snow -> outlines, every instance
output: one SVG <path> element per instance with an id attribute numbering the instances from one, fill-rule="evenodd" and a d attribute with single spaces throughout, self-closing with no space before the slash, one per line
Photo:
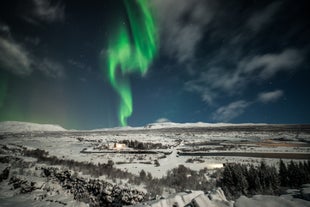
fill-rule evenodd
<path id="1" fill-rule="evenodd" d="M 310 184 L 304 184 L 302 187 L 300 193 L 301 191 L 301 194 L 306 200 L 310 201 Z"/>
<path id="2" fill-rule="evenodd" d="M 238 199 L 237 200 L 235 204 L 235 207 L 297 207 L 295 206 L 302 207 L 309 207 L 310 203 L 307 201 L 300 199 L 295 198 L 289 199 L 282 197 L 263 195 L 256 195 L 251 198 L 245 197 L 247 196 L 242 196 Z"/>
<path id="3" fill-rule="evenodd" d="M 267 125 L 263 123 L 256 124 L 250 123 L 235 124 L 229 123 L 206 123 L 202 122 L 192 123 L 183 123 L 165 122 L 161 122 L 159 123 L 152 123 L 145 126 L 145 128 L 159 129 L 162 128 L 182 128 L 201 127 L 216 127 L 235 126 L 243 126 L 260 125 Z"/>
<path id="4" fill-rule="evenodd" d="M 142 169 L 147 173 L 151 173 L 153 177 L 158 178 L 165 176 L 168 171 L 182 164 L 193 170 L 220 168 L 226 163 L 258 163 L 263 159 L 258 157 L 246 157 L 215 155 L 209 156 L 197 156 L 193 155 L 183 156 L 179 152 L 222 152 L 299 153 L 305 153 L 309 154 L 310 150 L 309 144 L 302 140 L 310 140 L 310 134 L 306 130 L 296 134 L 296 130 L 289 131 L 288 129 L 255 130 L 256 124 L 232 124 L 220 123 L 216 124 L 200 123 L 186 123 L 180 124 L 171 122 L 150 124 L 145 127 L 127 127 L 86 131 L 76 131 L 68 130 L 56 125 L 46 125 L 18 122 L 0 122 L 0 132 L 26 132 L 22 134 L 5 134 L 1 140 L 2 150 L 6 151 L 4 147 L 13 149 L 21 146 L 31 149 L 40 149 L 48 151 L 50 156 L 56 156 L 62 159 L 72 159 L 80 162 L 84 161 L 94 163 L 107 163 L 110 159 L 115 163 L 113 167 L 138 175 Z M 218 189 L 208 194 L 198 191 L 175 194 L 163 200 L 148 202 L 146 206 L 162 207 L 171 206 L 176 202 L 182 206 L 191 202 L 196 202 L 197 206 L 209 206 L 214 207 L 233 206 L 233 202 L 227 201 L 221 190 Z M 281 206 L 285 207 L 294 206 L 310 206 L 307 201 L 294 198 L 297 193 L 310 201 L 310 185 L 304 185 L 301 189 L 288 192 L 280 197 L 256 196 L 252 198 L 242 197 L 238 199 L 235 205 L 237 207 L 251 206 L 255 207 L 266 206 Z M 142 142 L 160 143 L 167 148 L 153 149 L 158 154 L 127 154 L 120 151 L 116 153 L 107 153 L 99 147 L 122 141 L 123 140 L 135 140 Z M 10 206 L 14 205 L 13 195 L 1 194 L 0 199 L 1 206 Z M 16 205 L 20 205 L 19 200 L 25 200 L 25 205 L 30 206 L 40 205 L 30 197 L 28 202 L 27 198 L 16 197 Z M 279 159 L 269 158 L 263 158 L 270 165 L 278 166 Z M 196 130 L 200 127 L 214 127 L 215 130 Z M 249 126 L 250 131 L 245 127 L 234 129 L 225 126 Z M 0 193 L 13 192 L 0 187 Z M 201 161 L 187 162 L 189 158 L 193 161 L 196 157 Z M 27 161 L 34 162 L 33 158 L 23 158 Z M 81 153 L 86 149 L 93 153 Z M 8 166 L 2 163 L 0 170 Z M 47 133 L 32 133 L 32 131 L 39 132 L 47 131 Z M 65 195 L 66 199 L 72 199 L 69 195 Z M 62 131 L 58 133 L 49 133 L 52 131 Z M 282 159 L 287 163 L 291 159 Z M 157 159 L 160 166 L 154 164 Z M 62 200 L 56 196 L 54 200 Z M 105 175 L 100 178 L 106 180 Z M 127 184 L 126 179 L 121 182 Z M 79 205 L 75 202 L 72 206 Z M 169 127 L 173 130 L 165 130 Z M 267 124 L 266 129 L 269 129 Z"/>
<path id="5" fill-rule="evenodd" d="M 19 189 L 12 190 L 12 185 L 8 185 L 9 179 L 1 182 L 0 189 L 0 207 L 10 207 L 14 206 L 31 207 L 29 206 L 38 207 L 46 206 L 53 207 L 60 207 L 65 206 L 61 203 L 66 203 L 66 206 L 71 207 L 87 207 L 88 205 L 82 202 L 74 200 L 74 196 L 72 194 L 65 190 L 57 183 L 52 180 L 48 180 L 45 178 L 37 176 L 39 171 L 37 171 L 33 168 L 29 169 L 26 169 L 24 175 L 19 174 L 18 177 L 26 180 L 30 182 L 34 181 L 37 189 L 33 191 L 29 194 L 30 193 L 23 194 L 19 193 Z M 17 173 L 12 172 L 13 175 Z M 33 176 L 35 172 L 37 175 Z"/>
<path id="6" fill-rule="evenodd" d="M 199 151 L 201 147 L 207 147 L 210 149 L 204 152 L 249 152 L 253 153 L 258 152 L 305 153 L 309 153 L 310 147 L 289 147 L 283 146 L 269 147 L 261 145 L 265 138 L 270 139 L 282 137 L 282 131 L 269 132 L 259 131 L 220 130 L 222 129 L 196 133 L 196 131 L 178 131 L 178 129 L 170 131 L 160 130 L 147 130 L 149 129 L 122 131 L 118 128 L 115 132 L 111 129 L 110 131 L 65 131 L 65 133 L 47 133 L 40 136 L 34 136 L 30 133 L 23 133 L 23 140 L 18 136 L 12 136 L 2 140 L 2 144 L 9 146 L 21 145 L 25 147 L 35 149 L 37 148 L 48 151 L 50 156 L 56 156 L 63 159 L 71 159 L 82 162 L 87 161 L 94 163 L 106 163 L 110 160 L 113 160 L 116 168 L 138 175 L 143 168 L 147 174 L 149 171 L 153 177 L 160 178 L 166 175 L 167 171 L 177 167 L 182 164 L 194 170 L 221 168 L 224 163 L 259 163 L 261 158 L 242 157 L 232 156 L 203 156 L 199 158 L 203 162 L 196 162 L 192 163 L 186 162 L 189 159 L 193 159 L 198 156 L 179 156 L 178 153 L 185 149 Z M 96 147 L 107 144 L 116 142 L 123 140 L 136 140 L 142 142 L 161 143 L 170 148 L 166 149 L 156 149 L 159 154 L 139 154 L 105 153 Z M 191 147 L 190 144 L 203 142 L 217 142 L 217 145 L 203 145 L 196 147 Z M 278 159 L 274 159 L 264 158 L 271 165 L 278 165 Z M 290 138 L 294 138 L 297 134 L 292 132 L 284 134 Z M 93 151 L 98 153 L 80 153 L 85 148 L 89 151 Z M 227 145 L 235 146 L 232 148 L 216 149 Z M 163 157 L 163 151 L 172 152 Z M 155 166 L 154 161 L 158 160 L 160 166 Z M 177 140 L 184 140 L 176 147 Z M 206 125 L 206 123 L 193 123 L 197 125 Z M 219 126 L 222 124 L 212 124 L 212 126 Z M 21 123 L 23 127 L 28 123 Z M 5 124 L 2 121 L 0 128 Z M 8 122 L 12 127 L 12 122 Z M 290 160 L 288 158 L 285 162 Z"/>
<path id="7" fill-rule="evenodd" d="M 157 207 L 165 207 L 178 206 L 182 207 L 190 204 L 194 204 L 195 207 L 233 207 L 233 201 L 227 201 L 227 200 L 221 188 L 219 188 L 205 195 L 203 191 L 192 191 L 188 193 L 184 193 L 184 192 L 171 195 L 167 198 L 154 201 L 148 202 L 144 204 L 139 204 L 134 207 L 136 207 L 140 206 Z"/>
<path id="8" fill-rule="evenodd" d="M 106 128 L 94 129 L 90 131 L 117 131 L 132 130 L 139 130 L 144 128 L 142 127 L 138 127 L 124 126 L 125 127 L 120 127 Z"/>
<path id="9" fill-rule="evenodd" d="M 173 195 L 169 196 L 168 198 L 157 201 L 151 204 L 150 206 L 155 207 L 169 207 L 174 205 L 177 204 L 177 206 L 184 206 L 189 203 L 190 203 L 193 198 L 204 193 L 201 191 L 195 191 L 190 194 L 184 193 L 180 193 Z"/>
<path id="10" fill-rule="evenodd" d="M 57 125 L 45 124 L 40 124 L 23 122 L 11 121 L 6 121 L 4 122 L 0 122 L 0 132 L 22 132 L 41 131 L 64 131 L 66 130 L 62 127 Z"/>
<path id="11" fill-rule="evenodd" d="M 227 200 L 221 188 L 218 188 L 206 194 L 201 191 L 193 191 L 189 193 L 184 193 L 184 192 L 171 195 L 167 198 L 136 205 L 135 207 L 143 206 L 154 207 L 158 207 L 185 206 L 189 204 L 194 204 L 195 207 L 297 207 L 310 207 L 310 202 L 305 199 L 304 201 L 305 197 L 298 198 L 282 196 L 260 195 L 256 195 L 251 198 L 245 197 L 247 196 L 242 196 L 236 200 L 236 202 Z"/>
<path id="12" fill-rule="evenodd" d="M 40 191 L 37 192 L 32 194 L 34 195 L 29 196 L 29 194 L 23 194 L 15 195 L 11 197 L 0 198 L 0 206 L 3 207 L 21 206 L 28 207 L 32 206 L 33 207 L 41 207 L 45 206 L 50 207 L 62 207 L 65 205 L 55 202 L 50 202 L 43 200 L 44 201 L 38 200 L 34 200 L 35 194 L 40 195 Z M 47 198 L 52 199 L 50 198 L 55 199 L 52 201 L 61 201 L 66 202 L 66 206 L 71 207 L 87 207 L 88 205 L 82 202 L 79 202 L 74 200 L 72 195 L 66 195 L 64 192 L 62 195 L 54 196 L 50 196 Z"/>

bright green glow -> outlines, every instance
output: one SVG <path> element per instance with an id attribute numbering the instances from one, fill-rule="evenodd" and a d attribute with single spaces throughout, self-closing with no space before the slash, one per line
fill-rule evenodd
<path id="1" fill-rule="evenodd" d="M 148 0 L 124 0 L 130 25 L 127 27 L 123 24 L 119 27 L 118 34 L 112 38 L 109 43 L 108 56 L 108 75 L 110 83 L 120 96 L 119 119 L 121 126 L 127 126 L 127 118 L 130 117 L 133 111 L 132 94 L 130 86 L 130 82 L 127 75 L 134 72 L 138 72 L 142 75 L 146 73 L 150 64 L 154 58 L 157 51 L 157 36 L 156 27 L 153 16 L 148 5 Z"/>

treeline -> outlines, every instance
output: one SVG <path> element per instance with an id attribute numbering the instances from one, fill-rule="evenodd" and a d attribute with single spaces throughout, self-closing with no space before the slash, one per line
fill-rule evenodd
<path id="1" fill-rule="evenodd" d="M 176 192 L 183 192 L 187 190 L 201 190 L 206 192 L 212 189 L 216 186 L 216 179 L 215 179 L 218 175 L 220 171 L 217 171 L 210 176 L 214 179 L 209 179 L 205 176 L 208 170 L 207 168 L 202 169 L 198 171 L 191 170 L 183 165 L 179 165 L 178 167 L 168 171 L 166 175 L 160 179 L 156 178 L 152 178 L 152 176 L 149 172 L 147 175 L 143 169 L 140 173 L 140 179 L 144 182 L 148 192 L 153 196 L 156 195 L 161 195 L 165 187 L 168 191 L 172 189 Z"/>
<path id="2" fill-rule="evenodd" d="M 268 166 L 263 160 L 259 166 L 240 164 L 235 163 L 231 164 L 225 164 L 224 169 L 222 175 L 222 179 L 219 180 L 218 185 L 222 187 L 227 197 L 232 199 L 237 198 L 241 195 L 251 196 L 257 194 L 267 194 L 272 195 L 279 194 L 281 187 L 300 187 L 300 185 L 310 182 L 310 161 L 300 162 L 294 162 L 292 161 L 286 165 L 281 159 L 279 165 L 279 170 L 277 170 L 275 166 Z"/>
<path id="3" fill-rule="evenodd" d="M 127 147 L 139 150 L 143 150 L 156 149 L 167 149 L 168 147 L 167 145 L 163 145 L 162 143 L 143 142 L 140 142 L 136 140 L 123 140 L 118 143 L 125 144 L 126 144 Z"/>
<path id="4" fill-rule="evenodd" d="M 181 192 L 187 190 L 201 190 L 206 192 L 214 188 L 216 183 L 214 178 L 213 182 L 205 176 L 208 170 L 205 168 L 198 171 L 191 170 L 191 169 L 186 167 L 183 165 L 179 165 L 178 167 L 168 171 L 166 176 L 162 178 L 162 182 L 167 186 L 174 189 L 178 192 Z M 211 177 L 216 178 L 216 173 Z"/>

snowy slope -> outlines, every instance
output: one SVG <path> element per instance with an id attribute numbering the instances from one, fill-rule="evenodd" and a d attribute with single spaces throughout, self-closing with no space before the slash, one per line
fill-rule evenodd
<path id="1" fill-rule="evenodd" d="M 155 129 L 164 128 L 183 128 L 208 127 L 216 127 L 235 126 L 243 126 L 260 125 L 267 125 L 265 124 L 259 124 L 247 123 L 241 124 L 223 123 L 206 123 L 202 122 L 192 123 L 182 123 L 166 122 L 163 122 L 159 123 L 151 123 L 145 126 L 145 128 L 151 128 Z"/>
<path id="2" fill-rule="evenodd" d="M 11 121 L 6 121 L 4 122 L 0 122 L 0 132 L 22 132 L 41 131 L 65 131 L 65 129 L 60 126 L 56 125 L 44 124 L 40 124 L 23 122 Z"/>

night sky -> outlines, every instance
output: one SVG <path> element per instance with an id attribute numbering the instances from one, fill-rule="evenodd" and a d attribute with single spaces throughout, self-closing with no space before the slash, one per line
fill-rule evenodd
<path id="1" fill-rule="evenodd" d="M 273 123 L 310 123 L 310 70 L 309 65 L 310 41 L 310 8 L 309 1 L 226 0 L 107 0 L 89 1 L 12 0 L 0 2 L 0 121 L 25 121 L 29 122 L 57 124 L 69 129 L 89 129 L 121 126 L 120 113 L 122 102 L 118 89 L 124 86 L 131 92 L 132 112 L 125 120 L 130 126 L 142 126 L 148 123 L 165 121 L 182 122 Z M 121 27 L 127 32 L 130 45 L 126 44 L 131 52 L 124 56 L 112 55 L 116 44 L 120 44 L 119 33 Z M 116 78 L 114 85 L 109 74 L 112 57 L 117 57 L 125 63 L 114 66 Z M 146 5 L 150 15 L 141 12 L 140 4 Z M 146 17 L 153 19 L 152 32 L 146 32 L 150 27 L 149 19 L 145 22 Z M 144 65 L 137 64 L 140 56 L 145 59 Z M 136 44 L 139 40 L 143 42 L 141 52 Z M 150 43 L 154 43 L 151 52 L 147 53 Z M 136 17 L 131 20 L 130 11 Z"/>

